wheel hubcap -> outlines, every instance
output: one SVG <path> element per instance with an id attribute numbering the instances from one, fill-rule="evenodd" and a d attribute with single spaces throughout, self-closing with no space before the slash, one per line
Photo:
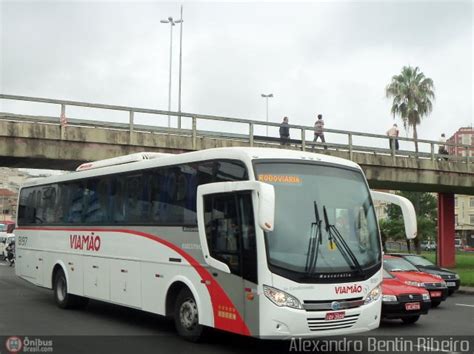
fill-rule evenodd
<path id="1" fill-rule="evenodd" d="M 64 301 L 66 294 L 66 283 L 64 279 L 64 278 L 61 277 L 58 281 L 57 292 L 57 296 L 58 298 L 61 302 Z"/>
<path id="2" fill-rule="evenodd" d="M 192 330 L 197 325 L 198 321 L 198 312 L 196 304 L 194 300 L 195 299 L 187 299 L 181 304 L 180 311 L 180 321 L 182 325 L 182 326 L 188 330 Z"/>

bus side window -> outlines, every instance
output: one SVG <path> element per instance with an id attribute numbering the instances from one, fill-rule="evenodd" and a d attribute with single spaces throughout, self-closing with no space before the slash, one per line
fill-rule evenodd
<path id="1" fill-rule="evenodd" d="M 150 219 L 155 223 L 159 223 L 161 220 L 161 212 L 160 210 L 161 206 L 160 201 L 160 197 L 163 188 L 162 183 L 163 178 L 161 174 L 159 169 L 154 169 L 150 174 Z"/>
<path id="2" fill-rule="evenodd" d="M 57 200 L 57 184 L 52 184 L 54 185 L 47 186 L 43 188 L 43 207 L 44 223 L 56 223 L 56 211 L 55 207 Z"/>
<path id="3" fill-rule="evenodd" d="M 80 224 L 82 221 L 83 206 L 84 192 L 84 186 L 82 182 L 74 182 L 68 185 L 70 193 L 68 203 L 69 201 L 69 207 L 70 208 L 66 209 L 68 213 L 67 222 L 73 224 Z"/>
<path id="4" fill-rule="evenodd" d="M 112 208 L 112 221 L 115 223 L 121 223 L 125 221 L 125 182 L 123 176 L 118 176 L 113 179 L 110 200 L 111 198 L 110 204 Z"/>
<path id="5" fill-rule="evenodd" d="M 143 175 L 133 175 L 129 176 L 126 176 L 126 218 L 127 222 L 140 222 L 142 219 L 142 213 L 146 202 L 144 192 Z"/>
<path id="6" fill-rule="evenodd" d="M 215 182 L 220 182 L 242 180 L 248 180 L 248 175 L 245 166 L 242 162 L 234 161 L 216 161 L 216 171 Z"/>
<path id="7" fill-rule="evenodd" d="M 152 184 L 151 173 L 144 173 L 142 177 L 142 204 L 141 217 L 141 221 L 146 224 L 151 223 L 151 210 L 152 202 L 151 204 L 152 192 Z"/>
<path id="8" fill-rule="evenodd" d="M 197 225 L 196 212 L 196 204 L 197 182 L 197 172 L 195 168 L 193 170 L 186 174 L 186 186 L 185 201 L 184 220 L 184 224 L 193 225 Z"/>
<path id="9" fill-rule="evenodd" d="M 34 224 L 35 222 L 35 216 L 36 212 L 34 204 L 34 188 L 23 188 L 21 191 L 19 203 L 19 210 L 18 221 L 19 225 Z"/>
<path id="10" fill-rule="evenodd" d="M 43 205 L 42 192 L 41 188 L 37 188 L 36 190 L 35 197 L 35 202 L 34 202 L 36 209 L 36 214 L 35 223 L 37 224 L 41 224 L 45 222 L 43 214 Z"/>
<path id="11" fill-rule="evenodd" d="M 59 202 L 57 207 L 58 211 L 58 224 L 67 224 L 69 221 L 69 212 L 72 201 L 72 184 L 61 184 L 59 190 L 60 188 L 60 194 L 59 192 L 60 197 Z"/>
<path id="12" fill-rule="evenodd" d="M 107 212 L 108 208 L 107 204 L 108 186 L 107 179 L 103 178 L 99 179 L 92 179 L 88 180 L 87 184 L 85 204 L 84 217 L 84 223 L 92 223 L 103 222 L 107 221 Z"/>

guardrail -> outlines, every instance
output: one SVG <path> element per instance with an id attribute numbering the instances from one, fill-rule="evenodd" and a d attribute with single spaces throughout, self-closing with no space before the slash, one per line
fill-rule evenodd
<path id="1" fill-rule="evenodd" d="M 197 149 L 197 139 L 200 135 L 225 139 L 235 139 L 246 143 L 253 147 L 255 143 L 262 143 L 270 145 L 280 145 L 280 138 L 254 135 L 255 127 L 259 126 L 268 127 L 279 127 L 279 123 L 268 122 L 256 120 L 208 115 L 124 106 L 34 97 L 0 94 L 0 99 L 59 105 L 58 117 L 38 116 L 14 114 L 17 119 L 33 121 L 40 123 L 60 125 L 60 115 L 66 116 L 67 107 L 80 107 L 113 111 L 128 112 L 128 123 L 121 123 L 68 118 L 68 125 L 78 126 L 101 127 L 107 129 L 129 130 L 131 140 L 134 132 L 148 132 L 192 136 L 192 148 Z M 413 150 L 402 150 L 388 149 L 372 146 L 354 144 L 354 138 L 364 138 L 377 139 L 377 143 L 384 141 L 388 146 L 389 138 L 385 135 L 334 129 L 325 129 L 325 134 L 340 135 L 345 136 L 346 144 L 328 142 L 324 143 L 314 143 L 311 139 L 307 139 L 308 134 L 313 135 L 314 130 L 313 126 L 295 125 L 288 125 L 292 134 L 297 131 L 301 139 L 292 139 L 288 142 L 293 146 L 302 150 L 327 148 L 348 151 L 351 160 L 354 152 L 359 152 L 375 154 L 390 155 L 394 158 L 399 157 L 411 157 L 419 159 L 425 159 L 455 162 L 471 163 L 472 159 L 470 151 L 474 151 L 474 145 L 456 144 L 445 143 L 446 146 L 453 147 L 458 151 L 465 151 L 464 155 L 441 155 L 436 152 L 439 141 L 421 139 L 416 139 L 421 149 L 418 153 L 414 151 L 415 140 L 411 138 L 398 137 L 399 141 L 413 142 Z M 138 113 L 163 116 L 176 116 L 180 122 L 182 118 L 191 119 L 191 129 L 156 127 L 157 126 L 135 124 L 135 116 Z M 242 124 L 247 126 L 247 132 L 242 134 L 219 132 L 197 129 L 198 121 L 211 121 L 225 123 Z M 63 138 L 66 127 L 61 126 L 61 136 Z M 7 113 L 0 113 L 0 118 L 5 119 Z"/>

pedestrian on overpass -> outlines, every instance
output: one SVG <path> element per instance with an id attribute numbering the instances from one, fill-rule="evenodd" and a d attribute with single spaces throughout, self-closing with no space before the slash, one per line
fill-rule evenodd
<path id="1" fill-rule="evenodd" d="M 284 116 L 283 121 L 280 125 L 279 131 L 280 137 L 280 144 L 283 145 L 290 145 L 289 142 L 290 137 L 289 130 L 288 117 Z"/>
<path id="2" fill-rule="evenodd" d="M 386 134 L 389 138 L 389 144 L 390 150 L 396 149 L 394 150 L 399 150 L 399 144 L 398 140 L 399 132 L 397 124 L 393 124 L 392 128 L 389 129 L 386 133 Z"/>
<path id="3" fill-rule="evenodd" d="M 439 138 L 438 153 L 441 155 L 447 155 L 449 154 L 446 148 L 446 138 L 444 133 L 442 133 L 440 139 Z M 442 158 L 445 160 L 448 160 L 448 158 L 446 157 Z"/>
<path id="4" fill-rule="evenodd" d="M 314 125 L 314 137 L 313 142 L 316 143 L 318 139 L 319 138 L 320 138 L 322 143 L 325 143 L 324 130 L 324 122 L 322 114 L 318 114 L 317 119 Z M 314 150 L 315 144 L 313 144 L 312 149 L 313 152 Z M 327 151 L 327 147 L 325 144 L 324 147 Z"/>

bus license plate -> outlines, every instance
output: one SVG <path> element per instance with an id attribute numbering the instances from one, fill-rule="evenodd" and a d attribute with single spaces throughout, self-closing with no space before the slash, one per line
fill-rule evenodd
<path id="1" fill-rule="evenodd" d="M 448 280 L 447 285 L 447 286 L 451 286 L 452 287 L 456 286 L 456 283 L 454 282 L 449 282 Z"/>
<path id="2" fill-rule="evenodd" d="M 413 303 L 407 303 L 405 304 L 405 308 L 407 311 L 416 310 L 420 310 L 421 306 L 420 308 L 420 304 L 419 302 L 415 302 Z"/>
<path id="3" fill-rule="evenodd" d="M 430 292 L 430 296 L 433 297 L 440 297 L 442 296 L 442 292 L 440 291 L 432 291 L 434 292 Z"/>
<path id="4" fill-rule="evenodd" d="M 339 320 L 344 319 L 345 315 L 345 311 L 340 311 L 342 312 L 336 312 L 328 313 L 326 314 L 325 319 L 329 321 L 334 320 Z"/>

